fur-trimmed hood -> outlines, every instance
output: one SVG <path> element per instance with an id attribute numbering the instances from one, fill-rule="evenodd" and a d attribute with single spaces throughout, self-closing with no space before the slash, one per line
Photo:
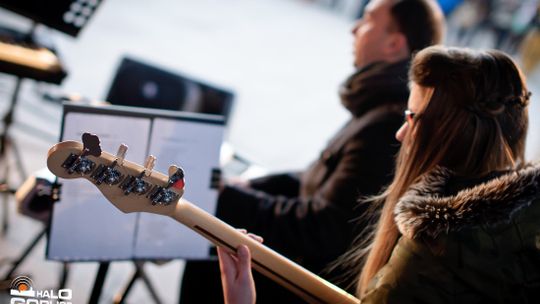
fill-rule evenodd
<path id="1" fill-rule="evenodd" d="M 464 228 L 482 224 L 494 225 L 509 220 L 515 212 L 528 205 L 540 196 L 540 164 L 528 166 L 520 170 L 509 172 L 467 188 L 463 189 L 452 195 L 444 195 L 446 187 L 453 176 L 452 172 L 443 168 L 438 168 L 423 176 L 420 181 L 412 186 L 397 203 L 394 211 L 396 223 L 400 232 L 405 236 L 411 239 L 418 238 L 427 238 L 432 239 L 443 233 L 458 231 Z"/>

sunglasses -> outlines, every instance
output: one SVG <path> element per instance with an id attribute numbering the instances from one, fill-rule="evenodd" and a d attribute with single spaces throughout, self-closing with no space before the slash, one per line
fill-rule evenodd
<path id="1" fill-rule="evenodd" d="M 404 111 L 404 122 L 409 123 L 407 124 L 412 125 L 413 121 L 414 121 L 414 117 L 416 114 L 415 112 L 411 112 L 413 111 L 407 109 L 407 110 Z"/>

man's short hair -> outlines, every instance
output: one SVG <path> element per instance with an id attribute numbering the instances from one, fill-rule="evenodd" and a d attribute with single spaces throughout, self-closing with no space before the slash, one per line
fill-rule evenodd
<path id="1" fill-rule="evenodd" d="M 444 16 L 438 4 L 433 0 L 392 0 L 393 4 L 390 8 L 390 13 L 397 27 L 399 32 L 403 33 L 406 38 L 411 54 L 431 45 L 442 43 L 445 28 L 444 21 Z"/>

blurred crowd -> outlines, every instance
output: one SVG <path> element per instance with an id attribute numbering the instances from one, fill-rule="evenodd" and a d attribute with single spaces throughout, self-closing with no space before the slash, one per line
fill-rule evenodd
<path id="1" fill-rule="evenodd" d="M 525 73 L 532 72 L 540 60 L 540 39 L 539 20 L 540 0 L 438 0 L 448 22 L 448 30 L 447 45 L 477 48 L 495 48 L 506 52 L 521 61 L 521 65 Z M 365 7 L 370 0 L 304 0 L 350 16 L 354 19 L 361 18 Z"/>
<path id="2" fill-rule="evenodd" d="M 522 59 L 522 66 L 526 73 L 532 71 L 540 59 L 540 43 L 539 18 L 540 2 L 536 0 L 439 0 L 440 4 L 448 18 L 450 30 L 454 35 L 449 44 L 461 46 L 476 46 L 474 41 L 482 35 L 491 35 L 491 45 L 486 46 L 504 51 Z"/>

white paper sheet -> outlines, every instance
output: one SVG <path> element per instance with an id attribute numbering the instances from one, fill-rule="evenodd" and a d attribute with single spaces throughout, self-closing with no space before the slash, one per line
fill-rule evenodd
<path id="1" fill-rule="evenodd" d="M 136 258 L 141 259 L 158 259 L 181 258 L 203 259 L 208 257 L 209 243 L 200 236 L 171 218 L 158 215 L 143 213 L 124 214 L 107 201 L 96 187 L 86 180 L 63 180 L 61 200 L 54 206 L 48 250 L 48 259 L 68 261 L 86 260 L 91 261 L 124 260 Z M 186 188 L 185 197 L 210 213 L 214 213 L 218 192 L 210 188 L 211 170 L 219 167 L 219 155 L 224 129 L 223 125 L 191 120 L 139 117 L 70 112 L 65 115 L 63 140 L 80 140 L 84 132 L 94 133 L 99 136 L 102 149 L 110 153 L 115 153 L 122 142 L 130 146 L 125 159 L 142 164 L 150 153 L 158 158 L 154 169 L 166 174 L 170 165 L 175 164 L 184 168 L 186 177 Z"/>
<path id="2" fill-rule="evenodd" d="M 219 155 L 223 134 L 223 126 L 219 125 L 188 121 L 181 121 L 169 119 L 155 119 L 152 130 L 150 149 L 150 154 L 157 157 L 155 169 L 162 172 L 167 172 L 169 166 L 173 164 L 182 167 L 185 173 L 186 187 L 184 197 L 210 213 L 214 214 L 218 191 L 210 188 L 211 174 L 212 169 L 219 168 Z M 209 243 L 199 235 L 172 219 L 163 220 L 160 216 L 152 214 L 141 214 L 137 236 L 135 253 L 136 257 L 144 257 L 155 251 L 163 254 L 162 258 L 182 257 L 194 259 L 200 259 L 208 257 Z"/>
<path id="3" fill-rule="evenodd" d="M 48 251 L 48 258 L 58 260 L 109 260 L 128 259 L 133 256 L 134 234 L 138 214 L 125 214 L 118 210 L 102 196 L 100 191 L 91 183 L 82 179 L 76 180 L 61 180 L 62 185 L 61 200 L 54 207 Z M 63 140 L 74 140 L 81 141 L 81 137 L 84 132 L 94 133 L 99 136 L 102 150 L 115 153 L 121 143 L 128 143 L 129 149 L 126 156 L 128 160 L 140 163 L 145 160 L 151 121 L 147 118 L 122 117 L 114 116 L 72 112 L 65 115 Z"/>

